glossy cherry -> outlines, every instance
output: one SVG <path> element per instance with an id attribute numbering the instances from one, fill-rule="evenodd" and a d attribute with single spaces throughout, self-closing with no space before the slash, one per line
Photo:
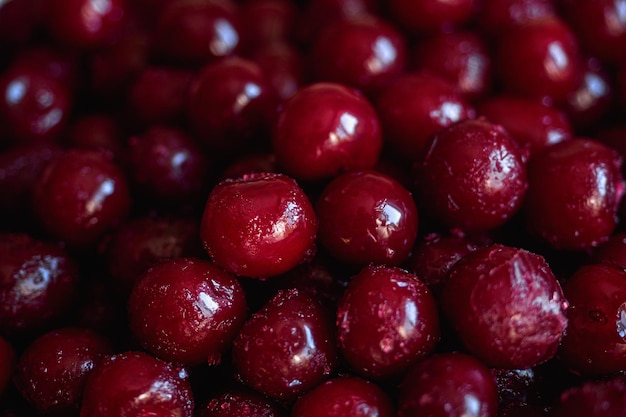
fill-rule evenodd
<path id="1" fill-rule="evenodd" d="M 73 328 L 62 328 L 44 334 L 32 342 L 21 355 L 16 370 L 15 379 L 16 385 L 25 399 L 40 412 L 47 415 L 77 415 L 79 410 L 83 387 L 89 375 L 105 356 L 113 353 L 112 347 L 107 339 L 89 329 Z"/>
<path id="2" fill-rule="evenodd" d="M 568 279 L 564 286 L 564 292 L 570 304 L 568 314 L 569 324 L 558 355 L 566 366 L 576 372 L 588 375 L 603 375 L 616 373 L 624 368 L 626 361 L 623 352 L 626 346 L 626 274 L 621 267 L 603 264 L 594 264 L 581 267 Z"/>
<path id="3" fill-rule="evenodd" d="M 479 10 L 478 15 L 479 28 L 488 35 L 500 35 L 512 26 L 525 23 L 533 20 L 556 16 L 555 3 L 553 0 L 482 0 Z"/>
<path id="4" fill-rule="evenodd" d="M 522 205 L 527 187 L 525 161 L 519 147 L 504 129 L 483 119 L 460 122 L 450 126 L 436 134 L 430 144 L 423 161 L 417 161 L 415 170 L 416 188 L 419 200 L 428 213 L 450 229 L 457 228 L 467 231 L 486 231 L 502 225 L 514 215 Z"/>
<path id="5" fill-rule="evenodd" d="M 364 96 L 357 91 L 342 85 L 333 83 L 315 83 L 299 90 L 284 106 L 279 115 L 273 134 L 273 148 L 280 167 L 288 174 L 299 180 L 311 181 L 328 179 L 342 172 L 372 168 L 377 163 L 382 144 L 382 134 L 379 121 L 374 109 Z"/>
<path id="6" fill-rule="evenodd" d="M 210 398 L 206 405 L 201 407 L 198 416 L 201 417 L 285 417 L 286 413 L 276 404 L 262 395 L 252 390 L 239 389 L 224 392 Z"/>
<path id="7" fill-rule="evenodd" d="M 55 245 L 35 239 L 25 234 L 1 234 L 0 251 L 3 255 L 0 264 L 0 332 L 3 336 L 14 337 L 31 336 L 48 329 L 66 316 L 77 300 L 79 279 L 77 266 L 64 250 Z"/>
<path id="8" fill-rule="evenodd" d="M 35 187 L 33 199 L 37 220 L 47 234 L 51 237 L 66 243 L 75 249 L 87 247 L 96 244 L 103 235 L 121 222 L 129 212 L 131 203 L 127 180 L 120 168 L 113 163 L 104 154 L 85 150 L 68 150 L 53 161 L 47 166 Z"/>
<path id="9" fill-rule="evenodd" d="M 558 282 L 544 258 L 524 250 L 496 244 L 471 252 L 453 266 L 444 284 L 441 296 L 441 308 L 465 346 L 472 354 L 492 367 L 523 369 L 532 367 L 551 359 L 555 354 L 567 325 L 566 311 L 567 301 Z"/>
<path id="10" fill-rule="evenodd" d="M 352 265 L 363 266 L 372 263 L 376 264 L 399 265 L 407 258 L 417 236 L 418 224 L 418 213 L 412 195 L 398 182 L 389 176 L 373 171 L 355 171 L 340 175 L 331 181 L 323 190 L 316 204 L 316 210 L 319 220 L 319 241 L 333 257 Z"/>
<path id="11" fill-rule="evenodd" d="M 234 342 L 232 353 L 232 360 L 238 377 L 247 385 L 264 394 L 277 399 L 293 399 L 321 383 L 333 372 L 336 362 L 336 352 L 334 330 L 325 311 L 316 300 L 300 291 L 294 289 L 279 292 L 246 322 Z"/>
<path id="12" fill-rule="evenodd" d="M 494 378 L 488 368 L 483 364 L 471 356 L 459 353 L 447 353 L 434 355 L 424 359 L 411 368 L 401 384 L 398 405 L 398 417 L 406 417 L 424 415 L 435 417 L 440 417 L 469 415 L 479 417 L 495 417 L 497 410 L 497 391 Z"/>
<path id="13" fill-rule="evenodd" d="M 626 379 L 622 376 L 604 381 L 590 381 L 571 388 L 562 393 L 553 409 L 552 415 L 555 417 L 621 417 L 626 409 Z"/>
<path id="14" fill-rule="evenodd" d="M 370 266 L 365 268 L 351 280 L 337 308 L 337 324 L 340 352 L 354 371 L 367 377 L 377 379 L 401 376 L 409 366 L 432 352 L 439 340 L 439 321 L 437 308 L 434 299 L 426 286 L 414 275 L 400 269 L 386 267 Z"/>
<path id="15" fill-rule="evenodd" d="M 194 400 L 190 385 L 185 370 L 155 358 L 143 352 L 130 351 L 108 357 L 101 362 L 89 376 L 85 385 L 80 413 L 80 417 L 130 417 L 144 415 L 174 415 L 182 417 L 193 417 Z"/>
<path id="16" fill-rule="evenodd" d="M 399 76 L 380 92 L 376 100 L 376 107 L 384 132 L 385 146 L 389 148 L 395 157 L 410 161 L 422 157 L 431 136 L 442 129 L 455 123 L 473 117 L 474 113 L 473 109 L 451 83 L 438 76 L 425 73 L 412 73 Z"/>
<path id="17" fill-rule="evenodd" d="M 299 398 L 292 408 L 290 417 L 349 417 L 358 415 L 364 417 L 391 417 L 395 415 L 391 399 L 380 387 L 364 379 L 350 376 L 345 376 L 329 380 Z"/>
<path id="18" fill-rule="evenodd" d="M 452 1 L 444 0 L 427 0 L 423 1 L 401 0 L 390 0 L 387 6 L 394 22 L 409 32 L 415 34 L 429 32 L 437 32 L 443 29 L 449 29 L 463 24 L 473 17 L 476 11 L 478 2 L 475 0 L 456 0 Z"/>
<path id="19" fill-rule="evenodd" d="M 528 230 L 556 248 L 578 250 L 593 247 L 606 240 L 613 231 L 616 225 L 617 206 L 622 196 L 624 187 L 621 171 L 621 160 L 616 152 L 599 142 L 589 139 L 577 138 L 550 146 L 539 152 L 530 160 L 528 167 L 528 191 L 525 204 L 525 214 Z"/>

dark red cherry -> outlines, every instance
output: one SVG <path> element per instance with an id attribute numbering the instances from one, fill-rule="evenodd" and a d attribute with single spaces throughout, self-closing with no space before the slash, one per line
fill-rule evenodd
<path id="1" fill-rule="evenodd" d="M 342 85 L 333 83 L 315 83 L 299 90 L 284 106 L 279 115 L 273 135 L 273 147 L 280 167 L 288 174 L 299 180 L 312 181 L 331 178 L 342 172 L 372 168 L 377 163 L 382 144 L 382 133 L 376 112 L 366 98 L 357 91 Z"/>
<path id="2" fill-rule="evenodd" d="M 350 376 L 344 376 L 329 380 L 310 391 L 298 399 L 292 409 L 290 417 L 350 417 L 354 416 L 367 417 L 390 417 L 395 416 L 394 409 L 390 398 L 380 387 L 364 379 Z"/>
<path id="3" fill-rule="evenodd" d="M 364 266 L 370 263 L 378 264 L 399 265 L 407 258 L 413 246 L 418 231 L 418 213 L 412 195 L 398 182 L 389 176 L 373 171 L 355 171 L 340 175 L 330 182 L 323 190 L 316 204 L 316 210 L 319 220 L 319 241 L 332 256 L 346 263 L 359 266 Z"/>
<path id="4" fill-rule="evenodd" d="M 435 135 L 426 153 L 424 160 L 417 162 L 415 171 L 416 187 L 420 202 L 430 215 L 450 229 L 457 228 L 467 231 L 486 231 L 501 226 L 511 218 L 521 206 L 527 187 L 525 162 L 519 147 L 504 129 L 483 119 L 465 121 L 449 126 Z"/>
<path id="5" fill-rule="evenodd" d="M 0 398 L 9 386 L 9 385 L 14 374 L 14 369 L 17 359 L 15 350 L 11 344 L 7 340 L 0 336 Z"/>
<path id="6" fill-rule="evenodd" d="M 255 51 L 256 49 L 265 47 L 275 43 L 281 43 L 290 39 L 294 30 L 296 15 L 298 11 L 296 4 L 288 0 L 250 0 L 245 2 L 241 5 L 239 13 L 242 30 L 241 34 L 243 45 L 247 51 Z"/>
<path id="7" fill-rule="evenodd" d="M 564 286 L 565 295 L 570 304 L 568 315 L 569 323 L 559 351 L 559 357 L 570 370 L 587 375 L 604 375 L 620 372 L 626 365 L 626 358 L 623 353 L 626 348 L 626 274 L 621 267 L 604 264 L 594 264 L 581 267 L 567 280 Z"/>
<path id="8" fill-rule="evenodd" d="M 59 247 L 42 241 L 36 240 L 25 234 L 2 234 L 0 240 L 0 251 L 3 255 L 0 261 L 0 334 L 11 337 L 37 334 L 55 324 L 67 314 L 77 300 L 79 279 L 77 267 L 72 259 Z"/>
<path id="9" fill-rule="evenodd" d="M 428 32 L 437 32 L 443 29 L 449 29 L 452 27 L 459 26 L 471 19 L 475 14 L 478 2 L 475 0 L 425 0 L 421 1 L 407 0 L 390 0 L 387 6 L 389 9 L 393 21 L 410 33 L 416 34 Z"/>
<path id="10" fill-rule="evenodd" d="M 131 203 L 127 181 L 122 171 L 103 154 L 85 150 L 70 150 L 57 157 L 47 166 L 35 187 L 33 198 L 34 208 L 38 222 L 49 236 L 66 243 L 75 249 L 83 249 L 98 242 L 101 237 L 124 219 L 129 211 Z"/>
<path id="11" fill-rule="evenodd" d="M 561 20 L 555 17 L 535 19 L 509 27 L 497 41 L 497 51 L 494 57 L 494 68 L 505 91 L 518 95 L 539 99 L 546 99 L 552 102 L 560 103 L 566 100 L 568 94 L 578 86 L 582 78 L 582 62 L 576 38 L 570 28 Z"/>
<path id="12" fill-rule="evenodd" d="M 234 342 L 232 354 L 236 374 L 245 384 L 266 395 L 278 399 L 292 399 L 318 385 L 332 373 L 336 362 L 336 354 L 334 329 L 326 314 L 316 300 L 300 291 L 294 290 L 280 291 L 246 322 Z"/>
<path id="13" fill-rule="evenodd" d="M 513 25 L 524 24 L 529 21 L 551 17 L 556 15 L 555 5 L 553 0 L 482 0 L 479 10 L 478 16 L 479 28 L 488 35 L 495 36 L 499 36 Z"/>
<path id="14" fill-rule="evenodd" d="M 255 49 L 251 57 L 262 69 L 266 77 L 276 96 L 281 101 L 285 101 L 295 94 L 306 82 L 308 75 L 304 60 L 302 54 L 296 48 L 285 42 L 283 43 L 274 43 Z"/>
<path id="15" fill-rule="evenodd" d="M 552 145 L 539 152 L 528 163 L 528 181 L 529 185 L 525 203 L 525 214 L 528 230 L 540 237 L 555 248 L 576 250 L 585 249 L 595 246 L 608 238 L 616 226 L 617 207 L 623 193 L 624 185 L 621 173 L 621 159 L 615 151 L 600 143 L 589 139 L 578 138 Z"/>
<path id="16" fill-rule="evenodd" d="M 175 62 L 186 64 L 201 64 L 234 54 L 239 49 L 241 42 L 241 27 L 239 22 L 237 5 L 229 0 L 173 0 L 166 3 L 156 20 L 154 45 L 158 53 Z"/>
<path id="17" fill-rule="evenodd" d="M 137 194 L 161 206 L 183 206 L 190 203 L 199 203 L 208 188 L 210 162 L 201 148 L 185 132 L 176 128 L 154 125 L 140 135 L 131 136 L 128 143 L 129 175 L 137 190 Z"/>
<path id="18" fill-rule="evenodd" d="M 161 261 L 182 257 L 199 256 L 203 252 L 198 233 L 198 224 L 194 219 L 183 217 L 161 217 L 145 216 L 121 224 L 106 243 L 105 256 L 110 276 L 121 294 L 128 295 L 134 285 L 145 271 Z"/>
<path id="19" fill-rule="evenodd" d="M 489 417 L 496 417 L 498 401 L 495 380 L 488 368 L 472 356 L 459 353 L 448 353 L 431 356 L 419 362 L 411 368 L 401 384 L 398 405 L 398 417 L 426 416 L 437 417 L 462 416 Z"/>
<path id="20" fill-rule="evenodd" d="M 145 126 L 153 124 L 175 123 L 183 120 L 187 103 L 189 87 L 194 74 L 190 71 L 166 67 L 149 66 L 143 69 L 129 88 L 128 97 L 129 110 L 132 118 L 131 122 L 140 126 Z"/>
<path id="21" fill-rule="evenodd" d="M 597 262 L 611 264 L 620 268 L 626 269 L 626 232 L 621 232 L 612 235 L 607 241 L 593 249 L 593 259 Z"/>
<path id="22" fill-rule="evenodd" d="M 249 277 L 264 278 L 283 273 L 311 257 L 314 252 L 318 222 L 316 215 L 308 198 L 293 179 L 281 174 L 261 173 L 223 181 L 211 191 L 204 210 L 200 232 L 200 236 L 207 251 L 216 264 L 234 274 Z"/>
<path id="23" fill-rule="evenodd" d="M 412 53 L 413 66 L 420 71 L 428 71 L 445 79 L 456 86 L 458 91 L 471 99 L 484 96 L 491 88 L 492 69 L 491 56 L 484 41 L 475 33 L 467 31 L 449 33 L 439 33 L 418 42 Z"/>
<path id="24" fill-rule="evenodd" d="M 274 121 L 277 102 L 272 89 L 261 67 L 253 61 L 236 57 L 232 57 L 205 66 L 191 83 L 187 113 L 191 127 L 209 149 L 230 154 L 237 152 L 243 153 L 256 149 L 266 149 L 270 126 Z"/>
<path id="25" fill-rule="evenodd" d="M 573 137 L 573 129 L 568 118 L 564 112 L 559 109 L 536 100 L 507 95 L 489 97 L 478 106 L 477 111 L 479 115 L 483 116 L 491 122 L 503 126 L 517 143 L 532 154 L 545 147 Z"/>
<path id="26" fill-rule="evenodd" d="M 376 106 L 384 132 L 385 144 L 397 158 L 410 161 L 422 156 L 424 151 L 431 136 L 447 126 L 474 116 L 474 111 L 452 84 L 438 76 L 425 73 L 413 73 L 399 76 L 380 92 L 376 100 Z"/>
<path id="27" fill-rule="evenodd" d="M 47 27 L 58 42 L 68 46 L 83 49 L 89 49 L 103 46 L 120 34 L 126 15 L 126 0 L 45 0 L 45 20 Z"/>
<path id="28" fill-rule="evenodd" d="M 337 308 L 337 326 L 340 351 L 347 362 L 357 373 L 376 379 L 395 377 L 403 374 L 408 366 L 432 352 L 439 340 L 439 321 L 437 307 L 429 289 L 414 275 L 398 268 L 371 266 L 365 268 L 351 280 Z"/>
<path id="29" fill-rule="evenodd" d="M 372 16 L 362 16 L 347 20 L 339 20 L 323 28 L 313 43 L 311 57 L 314 78 L 318 81 L 334 82 L 358 88 L 367 94 L 373 94 L 378 91 L 391 79 L 403 71 L 406 65 L 406 41 L 401 33 L 387 22 Z"/>
<path id="30" fill-rule="evenodd" d="M 72 103 L 72 99 L 66 86 L 56 79 L 47 74 L 44 70 L 25 65 L 13 65 L 0 74 L 0 125 L 0 145 L 23 145 L 37 142 L 57 140 L 62 133 L 68 118 Z"/>
<path id="31" fill-rule="evenodd" d="M 66 141 L 71 148 L 100 151 L 108 154 L 118 161 L 124 161 L 125 140 L 123 129 L 119 121 L 113 116 L 106 113 L 98 113 L 85 115 L 73 121 L 66 131 Z"/>
<path id="32" fill-rule="evenodd" d="M 237 390 L 228 391 L 210 398 L 206 405 L 201 408 L 197 417 L 286 417 L 285 411 L 264 396 L 252 390 L 237 389 Z"/>
<path id="33" fill-rule="evenodd" d="M 589 381 L 577 386 L 568 389 L 562 393 L 554 407 L 551 415 L 555 417 L 622 417 L 626 408 L 626 379 L 622 376 L 604 381 Z"/>
<path id="34" fill-rule="evenodd" d="M 143 352 L 127 352 L 105 358 L 89 376 L 85 385 L 80 413 L 80 417 L 124 417 L 147 416 L 172 416 L 193 417 L 194 400 L 186 370 L 157 359 Z"/>
<path id="35" fill-rule="evenodd" d="M 204 363 L 215 364 L 219 362 L 221 354 L 229 347 L 246 317 L 247 306 L 243 290 L 235 277 L 223 271 L 208 261 L 191 258 L 177 258 L 157 264 L 144 273 L 133 288 L 128 302 L 129 324 L 132 331 L 143 347 L 162 359 L 186 365 L 195 365 Z"/>
<path id="36" fill-rule="evenodd" d="M 88 329 L 74 328 L 61 328 L 47 333 L 34 340 L 21 355 L 16 370 L 15 383 L 22 395 L 32 406 L 45 415 L 77 415 L 84 385 L 88 376 L 105 356 L 113 353 L 109 341 L 100 335 Z"/>
<path id="37" fill-rule="evenodd" d="M 465 346 L 471 353 L 490 366 L 499 368 L 522 369 L 533 367 L 550 359 L 554 356 L 567 324 L 566 312 L 567 302 L 559 284 L 547 263 L 542 257 L 524 250 L 496 244 L 470 252 L 452 267 L 442 289 L 441 308 Z"/>
<path id="38" fill-rule="evenodd" d="M 80 55 L 78 52 L 65 49 L 52 45 L 34 46 L 19 52 L 12 63 L 17 67 L 21 66 L 30 68 L 35 72 L 44 74 L 59 81 L 71 92 L 75 92 L 82 78 L 80 71 Z M 23 3 L 28 4 L 27 0 Z"/>

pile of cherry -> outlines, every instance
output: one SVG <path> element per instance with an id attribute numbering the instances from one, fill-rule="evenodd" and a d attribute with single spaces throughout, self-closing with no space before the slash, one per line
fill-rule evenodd
<path id="1" fill-rule="evenodd" d="M 0 3 L 0 416 L 344 417 L 626 416 L 626 246 L 623 159 L 626 147 L 626 0 L 7 0 Z"/>

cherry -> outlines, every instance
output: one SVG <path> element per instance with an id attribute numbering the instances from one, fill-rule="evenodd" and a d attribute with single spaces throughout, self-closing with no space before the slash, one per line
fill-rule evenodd
<path id="1" fill-rule="evenodd" d="M 569 389 L 563 392 L 553 410 L 552 416 L 557 417 L 618 417 L 623 415 L 626 408 L 626 380 L 622 377 L 618 377 L 605 381 L 592 381 Z"/>
<path id="2" fill-rule="evenodd" d="M 191 258 L 177 258 L 157 264 L 144 273 L 133 288 L 128 301 L 129 323 L 131 330 L 144 347 L 162 359 L 187 365 L 195 365 L 203 363 L 215 364 L 220 362 L 220 356 L 230 345 L 245 318 L 247 307 L 243 291 L 236 278 L 218 268 L 210 262 Z"/>
<path id="3" fill-rule="evenodd" d="M 349 417 L 358 415 L 364 417 L 390 417 L 395 416 L 391 400 L 387 394 L 376 385 L 366 380 L 349 376 L 345 376 L 329 380 L 310 391 L 298 399 L 292 408 L 291 417 Z"/>
<path id="4" fill-rule="evenodd" d="M 294 23 L 297 11 L 296 5 L 292 2 L 288 0 L 250 0 L 245 2 L 241 5 L 239 14 L 242 28 L 242 41 L 247 51 L 252 51 L 277 43 L 281 43 L 290 39 L 294 29 Z"/>
<path id="5" fill-rule="evenodd" d="M 554 356 L 567 324 L 566 312 L 567 301 L 558 282 L 544 258 L 524 250 L 496 244 L 473 251 L 464 257 L 453 266 L 444 284 L 441 296 L 441 308 L 465 346 L 474 355 L 490 366 L 503 368 L 522 369 L 533 367 L 550 359 Z"/>
<path id="6" fill-rule="evenodd" d="M 440 30 L 461 25 L 469 20 L 474 16 L 478 2 L 474 0 L 456 0 L 452 1 L 444 0 L 427 0 L 418 2 L 409 0 L 389 0 L 388 7 L 394 22 L 409 32 L 415 34 L 427 32 L 436 32 Z"/>
<path id="7" fill-rule="evenodd" d="M 35 187 L 33 198 L 37 220 L 49 236 L 64 242 L 75 249 L 88 247 L 97 243 L 105 233 L 122 221 L 129 211 L 131 203 L 127 182 L 123 172 L 104 155 L 93 151 L 79 150 L 67 150 L 47 166 Z"/>
<path id="8" fill-rule="evenodd" d="M 429 356 L 412 367 L 404 378 L 400 388 L 398 404 L 398 417 L 406 417 L 420 415 L 426 415 L 434 417 L 458 416 L 495 417 L 497 409 L 497 391 L 495 381 L 488 368 L 471 356 L 459 353 L 449 353 Z"/>
<path id="9" fill-rule="evenodd" d="M 273 148 L 279 165 L 285 172 L 298 180 L 311 181 L 328 179 L 342 172 L 372 168 L 377 162 L 382 145 L 382 133 L 376 112 L 370 103 L 358 91 L 339 84 L 331 83 L 316 83 L 302 88 L 285 104 L 278 117 L 273 136 Z"/>
<path id="10" fill-rule="evenodd" d="M 616 225 L 617 207 L 623 193 L 624 186 L 621 174 L 621 160 L 615 151 L 594 140 L 582 138 L 577 138 L 552 145 L 535 154 L 528 164 L 528 191 L 525 203 L 525 215 L 528 230 L 555 248 L 577 250 L 590 248 L 608 239 Z"/>
<path id="11" fill-rule="evenodd" d="M 415 177 L 417 193 L 426 211 L 447 227 L 470 231 L 486 231 L 501 226 L 515 214 L 520 207 L 524 198 L 527 186 L 525 161 L 519 147 L 504 129 L 483 119 L 459 122 L 444 129 L 435 135 L 428 149 L 424 160 L 416 162 Z"/>
<path id="12" fill-rule="evenodd" d="M 11 337 L 33 336 L 44 330 L 48 330 L 68 313 L 77 299 L 79 279 L 77 266 L 64 250 L 55 245 L 35 239 L 25 234 L 2 234 L 0 240 L 0 251 L 3 255 L 0 262 L 0 334 Z"/>
<path id="13" fill-rule="evenodd" d="M 1 398 L 9 386 L 12 377 L 14 373 L 14 368 L 16 364 L 16 352 L 12 345 L 4 338 L 0 336 L 0 396 Z"/>
<path id="14" fill-rule="evenodd" d="M 14 58 L 13 63 L 14 67 L 24 67 L 31 68 L 34 72 L 44 74 L 59 81 L 71 92 L 75 91 L 82 79 L 79 66 L 80 54 L 74 51 L 65 49 L 52 45 L 43 45 L 41 46 L 34 46 L 22 51 Z M 27 0 L 24 4 L 29 4 Z"/>
<path id="15" fill-rule="evenodd" d="M 157 359 L 143 352 L 130 351 L 107 357 L 99 364 L 89 376 L 85 385 L 80 413 L 81 417 L 125 417 L 145 415 L 174 415 L 182 417 L 193 417 L 194 400 L 185 370 Z"/>
<path id="16" fill-rule="evenodd" d="M 288 43 L 274 43 L 255 49 L 251 57 L 262 69 L 265 74 L 267 79 L 275 94 L 282 103 L 295 94 L 305 83 L 308 77 L 305 67 L 304 60 L 300 52 Z"/>
<path id="17" fill-rule="evenodd" d="M 455 123 L 473 117 L 474 111 L 452 84 L 438 76 L 425 73 L 411 73 L 397 77 L 386 88 L 381 91 L 376 100 L 376 106 L 384 132 L 385 144 L 396 158 L 412 161 L 416 158 L 422 157 L 430 137 L 442 129 Z"/>
<path id="18" fill-rule="evenodd" d="M 620 372 L 626 364 L 626 359 L 622 353 L 626 344 L 626 274 L 621 267 L 603 264 L 593 264 L 580 267 L 564 284 L 564 291 L 570 306 L 567 314 L 569 323 L 559 351 L 559 356 L 566 366 L 576 372 L 588 375 L 602 375 Z"/>
<path id="19" fill-rule="evenodd" d="M 316 204 L 316 212 L 319 218 L 319 241 L 334 257 L 344 262 L 359 266 L 364 266 L 370 263 L 393 265 L 399 265 L 407 258 L 416 238 L 418 226 L 418 214 L 412 196 L 402 185 L 392 178 L 374 171 L 355 171 L 340 175 L 331 181 L 323 190 Z"/>
<path id="20" fill-rule="evenodd" d="M 498 124 L 505 128 L 516 142 L 532 154 L 540 149 L 571 138 L 574 132 L 569 119 L 564 112 L 557 108 L 531 99 L 507 95 L 489 97 L 478 106 L 478 114 L 484 117 L 494 124 Z"/>
<path id="21" fill-rule="evenodd" d="M 425 285 L 415 276 L 397 268 L 370 266 L 365 268 L 351 280 L 337 308 L 337 323 L 339 344 L 342 355 L 355 371 L 368 377 L 377 379 L 395 377 L 404 373 L 406 367 L 429 354 L 433 351 L 439 339 L 439 324 L 437 308 L 434 299 Z"/>
<path id="22" fill-rule="evenodd" d="M 105 356 L 113 353 L 110 344 L 107 339 L 88 329 L 74 328 L 63 328 L 46 333 L 39 337 L 31 343 L 21 355 L 17 364 L 15 380 L 17 386 L 24 398 L 40 412 L 47 415 L 74 415 L 78 413 L 83 387 L 88 376 L 92 371 Z"/>
<path id="23" fill-rule="evenodd" d="M 554 0 L 482 0 L 478 15 L 479 28 L 484 31 L 487 35 L 496 36 L 500 35 L 509 28 L 515 25 L 524 24 L 529 21 L 557 16 L 556 15 Z"/>
<path id="24" fill-rule="evenodd" d="M 333 328 L 326 315 L 326 311 L 312 298 L 299 290 L 294 289 L 278 292 L 256 313 L 246 322 L 234 342 L 232 353 L 232 359 L 237 375 L 245 384 L 270 397 L 283 400 L 292 399 L 318 385 L 332 373 L 336 362 L 336 352 Z"/>
<path id="25" fill-rule="evenodd" d="M 593 249 L 593 259 L 599 263 L 606 263 L 614 265 L 618 267 L 626 269 L 626 232 L 620 232 L 612 235 L 607 241 Z"/>
<path id="26" fill-rule="evenodd" d="M 325 27 L 316 38 L 312 47 L 311 61 L 315 80 L 333 82 L 355 87 L 368 94 L 372 94 L 379 90 L 389 80 L 403 71 L 406 65 L 406 42 L 402 34 L 389 24 L 382 20 L 368 16 L 363 16 L 347 20 L 339 20 Z"/>
<path id="27" fill-rule="evenodd" d="M 233 391 L 228 391 L 211 398 L 206 405 L 201 408 L 198 415 L 200 417 L 282 417 L 286 415 L 280 407 L 261 395 L 251 390 L 238 389 Z"/>

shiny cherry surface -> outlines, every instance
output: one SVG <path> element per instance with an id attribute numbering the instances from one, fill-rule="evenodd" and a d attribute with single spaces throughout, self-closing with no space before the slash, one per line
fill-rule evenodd
<path id="1" fill-rule="evenodd" d="M 570 304 L 568 314 L 569 324 L 559 352 L 560 359 L 573 371 L 589 375 L 604 375 L 620 372 L 626 365 L 626 359 L 623 354 L 626 344 L 626 275 L 621 268 L 611 265 L 594 264 L 581 267 L 567 281 L 564 286 L 564 292 Z"/>
<path id="2" fill-rule="evenodd" d="M 437 32 L 439 30 L 461 25 L 470 19 L 476 13 L 477 0 L 430 0 L 418 1 L 408 0 L 390 0 L 387 6 L 394 21 L 400 26 L 411 33 Z"/>
<path id="3" fill-rule="evenodd" d="M 459 353 L 448 353 L 444 354 L 433 355 L 419 362 L 411 368 L 401 384 L 398 405 L 398 417 L 426 416 L 437 417 L 462 416 L 491 417 L 497 416 L 497 391 L 494 378 L 487 367 L 471 356 Z"/>
<path id="4" fill-rule="evenodd" d="M 452 268 L 442 290 L 441 299 L 441 308 L 465 346 L 472 354 L 492 367 L 523 369 L 533 367 L 550 359 L 554 356 L 567 324 L 566 310 L 567 302 L 560 286 L 545 259 L 540 256 L 524 250 L 496 244 L 472 252 L 457 262 Z"/>
<path id="5" fill-rule="evenodd" d="M 317 217 L 308 198 L 294 180 L 282 174 L 261 173 L 235 179 L 226 180 L 214 187 L 209 196 L 203 213 L 200 235 L 205 248 L 209 255 L 217 265 L 234 274 L 254 278 L 265 278 L 283 273 L 310 258 L 314 252 L 318 224 Z"/>
<path id="6" fill-rule="evenodd" d="M 199 417 L 286 417 L 286 413 L 276 404 L 262 395 L 252 390 L 236 389 L 211 397 L 205 406 L 201 408 L 198 414 Z"/>
<path id="7" fill-rule="evenodd" d="M 504 129 L 483 119 L 460 122 L 446 128 L 435 135 L 426 153 L 424 160 L 416 163 L 415 174 L 417 195 L 427 212 L 448 228 L 457 228 L 467 231 L 486 231 L 502 225 L 518 211 L 523 201 L 527 186 L 525 161 L 519 147 Z"/>
<path id="8" fill-rule="evenodd" d="M 328 179 L 342 172 L 372 168 L 377 163 L 382 144 L 382 134 L 379 121 L 374 109 L 364 96 L 357 91 L 342 85 L 333 83 L 315 83 L 299 90 L 284 106 L 279 115 L 273 134 L 273 148 L 279 165 L 285 172 L 298 180 L 309 181 Z"/>
<path id="9" fill-rule="evenodd" d="M 316 300 L 300 291 L 293 289 L 278 292 L 256 313 L 246 322 L 234 342 L 232 353 L 232 358 L 236 373 L 243 382 L 261 393 L 276 399 L 292 399 L 323 382 L 333 372 L 336 361 L 336 352 L 334 331 L 329 318 Z"/>
<path id="10" fill-rule="evenodd" d="M 437 307 L 429 290 L 416 276 L 400 269 L 387 267 L 368 266 L 356 275 L 350 282 L 337 308 L 337 328 L 340 351 L 345 359 L 356 372 L 370 378 L 379 379 L 399 376 L 404 373 L 407 367 L 432 352 L 439 340 L 439 321 Z"/>
<path id="11" fill-rule="evenodd" d="M 356 171 L 343 174 L 332 180 L 323 190 L 316 204 L 316 210 L 319 220 L 319 241 L 332 256 L 346 263 L 359 266 L 364 266 L 370 263 L 393 265 L 399 265 L 407 258 L 417 236 L 418 224 L 418 213 L 412 195 L 401 184 L 391 177 L 374 171 Z"/>
<path id="12" fill-rule="evenodd" d="M 62 328 L 44 334 L 32 342 L 21 355 L 16 370 L 15 383 L 21 393 L 34 408 L 45 415 L 77 415 L 79 410 L 83 387 L 87 378 L 92 371 L 105 356 L 114 353 L 107 339 L 91 330 L 78 328 Z"/>
<path id="13" fill-rule="evenodd" d="M 108 357 L 101 362 L 90 375 L 85 385 L 80 413 L 80 417 L 125 417 L 148 416 L 172 416 L 193 417 L 194 400 L 190 385 L 185 370 L 157 359 L 143 352 L 130 351 Z"/>
<path id="14" fill-rule="evenodd" d="M 350 417 L 354 416 L 365 417 L 390 417 L 395 416 L 391 399 L 383 390 L 376 385 L 364 379 L 350 376 L 345 376 L 329 380 L 299 398 L 292 408 L 290 417 Z"/>
<path id="15" fill-rule="evenodd" d="M 528 230 L 540 237 L 555 248 L 579 250 L 592 247 L 606 240 L 616 227 L 617 206 L 623 193 L 624 186 L 621 174 L 621 160 L 615 151 L 600 143 L 589 139 L 577 138 L 553 145 L 536 154 L 528 163 L 528 191 L 525 204 L 525 216 Z"/>
<path id="16" fill-rule="evenodd" d="M 397 77 L 379 94 L 376 100 L 376 107 L 384 132 L 385 144 L 397 158 L 411 161 L 422 156 L 427 146 L 430 137 L 442 129 L 455 123 L 473 117 L 474 113 L 473 109 L 451 83 L 438 76 L 425 73 L 411 73 Z"/>
<path id="17" fill-rule="evenodd" d="M 130 210 L 131 198 L 126 178 L 121 170 L 103 154 L 85 150 L 68 150 L 49 164 L 44 171 L 35 187 L 33 198 L 37 220 L 47 234 L 51 237 L 66 243 L 75 249 L 96 244 L 105 233 L 122 221 Z"/>

